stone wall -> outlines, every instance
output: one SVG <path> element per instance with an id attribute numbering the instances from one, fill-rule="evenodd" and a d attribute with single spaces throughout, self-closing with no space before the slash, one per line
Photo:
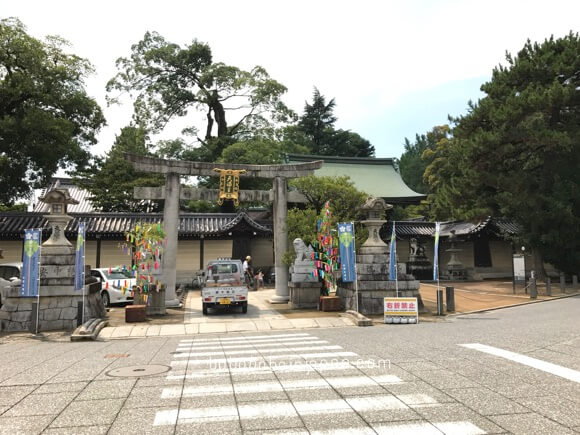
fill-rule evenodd
<path id="1" fill-rule="evenodd" d="M 40 296 L 39 326 L 39 330 L 71 330 L 77 327 L 76 321 L 78 308 L 78 302 L 82 300 L 82 292 L 77 295 L 53 296 Z M 13 331 L 21 331 L 30 330 L 31 326 L 32 304 L 37 302 L 38 298 L 23 298 L 19 296 L 19 287 L 14 286 L 10 288 L 7 293 L 7 297 L 0 309 L 0 330 Z"/>
<path id="2" fill-rule="evenodd" d="M 40 277 L 40 298 L 26 298 L 20 297 L 20 280 L 16 281 L 6 289 L 2 307 L 0 307 L 0 330 L 13 331 L 21 331 L 32 330 L 32 304 L 39 302 L 38 320 L 39 324 L 38 331 L 59 330 L 74 330 L 83 320 L 78 318 L 78 304 L 83 301 L 83 291 L 74 292 L 74 251 L 72 247 L 50 247 L 43 249 L 41 258 Z M 87 285 L 85 291 L 85 320 L 94 317 L 104 317 L 105 313 L 100 297 L 100 282 L 93 285 Z M 87 276 L 87 283 L 95 279 Z"/>
<path id="3" fill-rule="evenodd" d="M 360 313 L 371 315 L 380 315 L 384 313 L 384 297 L 396 297 L 395 281 L 381 281 L 380 283 L 376 281 L 370 286 L 374 289 L 361 289 L 362 284 L 370 284 L 363 282 L 359 282 L 358 296 L 359 302 L 358 309 Z M 342 300 L 342 308 L 349 310 L 356 310 L 356 304 L 354 283 L 343 283 L 338 286 L 337 294 Z M 398 281 L 398 293 L 399 297 L 415 297 L 419 298 L 419 281 Z"/>

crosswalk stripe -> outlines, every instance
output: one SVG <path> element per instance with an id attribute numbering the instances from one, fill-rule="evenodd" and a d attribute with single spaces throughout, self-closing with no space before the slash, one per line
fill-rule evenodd
<path id="1" fill-rule="evenodd" d="M 245 367 L 221 367 L 201 370 L 197 369 L 195 373 L 186 374 L 184 373 L 177 373 L 174 369 L 167 375 L 166 379 L 171 380 L 191 379 L 204 378 L 211 376 L 228 376 L 232 374 L 248 375 L 277 372 L 312 372 L 316 371 L 320 372 L 342 370 L 359 370 L 348 362 L 334 362 L 330 364 L 326 362 L 321 363 L 287 364 L 279 363 L 271 365 L 267 364 L 266 361 L 261 361 L 254 364 L 249 364 Z M 173 361 L 170 365 L 175 366 L 179 365 L 187 366 L 187 361 Z M 373 361 L 368 361 L 368 366 L 372 367 Z M 365 364 L 365 360 L 360 363 Z"/>
<path id="2" fill-rule="evenodd" d="M 311 335 L 307 333 L 291 333 L 289 334 L 277 334 L 256 336 L 252 336 L 224 337 L 208 339 L 186 339 L 180 340 L 180 343 L 184 343 L 217 342 L 221 342 L 238 341 L 258 339 L 286 338 L 295 337 L 305 337 Z"/>
<path id="3" fill-rule="evenodd" d="M 205 386 L 173 387 L 163 389 L 161 397 L 163 398 L 192 397 L 210 395 L 212 396 L 236 393 L 238 394 L 251 393 L 280 392 L 285 390 L 289 391 L 313 389 L 329 389 L 333 387 L 337 388 L 370 386 L 383 384 L 402 383 L 401 379 L 393 375 L 388 375 L 371 377 L 362 375 L 359 376 L 305 379 L 255 382 L 240 383 L 230 384 L 216 384 Z M 414 395 L 424 397 L 411 400 L 403 400 L 406 404 L 425 403 L 434 403 L 428 401 L 433 399 L 425 395 Z"/>
<path id="4" fill-rule="evenodd" d="M 439 422 L 431 423 L 435 426 L 440 430 L 447 435 L 479 435 L 487 433 L 477 426 L 470 422 L 464 421 L 458 422 Z"/>
<path id="5" fill-rule="evenodd" d="M 240 404 L 236 407 L 232 406 L 190 409 L 181 409 L 176 414 L 174 410 L 164 411 L 158 411 L 155 416 L 154 425 L 169 425 L 178 423 L 191 423 L 207 421 L 214 419 L 238 420 L 238 414 L 240 419 L 252 419 L 263 418 L 272 419 L 286 417 L 298 417 L 298 415 L 310 415 L 352 412 L 352 411 L 363 412 L 385 410 L 408 409 L 405 404 L 392 395 L 380 395 L 368 397 L 337 399 L 287 402 L 282 403 L 274 402 L 259 402 L 251 404 Z"/>
<path id="6" fill-rule="evenodd" d="M 469 344 L 459 344 L 461 346 L 504 358 L 528 366 L 575 382 L 580 383 L 580 371 L 575 370 L 524 355 L 498 348 L 477 343 L 473 343 Z"/>
<path id="7" fill-rule="evenodd" d="M 203 365 L 210 365 L 214 367 L 227 364 L 254 363 L 262 361 L 273 361 L 287 359 L 298 359 L 321 358 L 337 359 L 335 358 L 358 356 L 356 353 L 344 351 L 346 352 L 307 353 L 301 353 L 285 355 L 251 356 L 243 357 L 213 358 L 189 360 L 175 360 L 170 362 L 171 366 L 188 365 L 186 366 Z"/>
<path id="8" fill-rule="evenodd" d="M 418 434 L 425 435 L 442 435 L 441 431 L 439 431 L 436 427 L 429 423 L 411 423 L 409 424 L 387 425 L 373 425 L 373 429 L 380 435 L 414 435 Z"/>
<path id="9" fill-rule="evenodd" d="M 380 435 L 414 435 L 419 433 L 423 435 L 440 435 L 443 433 L 447 435 L 479 435 L 487 433 L 473 423 L 466 421 L 451 421 L 453 422 L 416 423 L 391 425 L 377 424 L 372 424 L 373 429 Z M 334 431 L 330 431 L 326 433 L 334 433 Z M 324 433 L 318 433 L 321 435 Z"/>
<path id="10" fill-rule="evenodd" d="M 311 337 L 313 338 L 306 341 L 295 340 L 288 342 L 282 342 L 278 340 L 273 341 L 266 340 L 254 343 L 237 344 L 229 345 L 222 345 L 219 347 L 214 344 L 212 345 L 207 345 L 207 343 L 202 343 L 202 346 L 182 345 L 178 345 L 177 351 L 191 351 L 206 350 L 225 349 L 233 349 L 253 347 L 254 348 L 275 347 L 293 345 L 304 345 L 325 344 L 329 341 L 316 339 L 316 337 Z"/>
<path id="11" fill-rule="evenodd" d="M 320 431 L 316 431 L 304 432 L 305 435 L 376 435 L 375 431 L 369 427 L 352 427 L 348 428 L 340 428 L 328 430 Z M 288 432 L 280 432 L 276 435 L 297 435 L 296 433 Z"/>
<path id="12" fill-rule="evenodd" d="M 196 352 L 178 353 L 173 356 L 176 358 L 185 358 L 206 356 L 227 355 L 259 354 L 268 353 L 281 353 L 293 351 L 327 350 L 335 350 L 342 349 L 342 347 L 337 345 L 330 345 L 328 346 L 316 346 L 294 347 L 288 347 L 276 349 L 255 349 L 233 350 L 220 351 L 200 352 Z"/>
<path id="13" fill-rule="evenodd" d="M 358 369 L 363 364 L 373 368 L 374 360 L 362 360 L 355 352 L 340 351 L 341 347 L 307 334 L 268 335 L 181 341 L 171 363 L 173 370 L 167 374 L 166 380 L 194 379 L 211 377 L 216 379 L 216 384 L 167 387 L 162 390 L 161 399 L 181 398 L 241 394 L 254 394 L 289 391 L 357 388 L 392 384 L 405 382 L 397 376 L 387 374 L 374 376 L 362 374 Z M 412 407 L 440 406 L 436 399 L 424 393 L 395 395 L 384 394 L 348 396 L 344 398 L 320 400 L 239 402 L 234 406 L 225 406 L 157 411 L 154 418 L 154 426 L 169 426 L 177 424 L 194 424 L 246 420 L 290 418 L 309 415 L 350 414 L 389 410 L 403 410 Z M 397 424 L 370 423 L 368 427 L 337 428 L 321 431 L 310 431 L 311 434 L 326 435 L 335 434 L 416 434 L 478 435 L 486 433 L 470 421 L 447 421 L 443 422 L 413 422 Z M 341 376 L 237 382 L 231 382 L 231 375 L 288 372 L 331 372 L 338 370 L 353 371 L 353 376 Z M 278 434 L 310 433 L 304 429 L 277 430 Z M 217 366 L 212 368 L 202 367 L 211 364 Z M 350 357 L 359 357 L 356 361 Z M 318 395 L 313 391 L 313 398 Z"/>

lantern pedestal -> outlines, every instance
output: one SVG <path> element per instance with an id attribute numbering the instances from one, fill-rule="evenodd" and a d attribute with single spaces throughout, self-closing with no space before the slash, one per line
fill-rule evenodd
<path id="1" fill-rule="evenodd" d="M 289 282 L 288 284 L 290 295 L 290 299 L 289 304 L 291 309 L 314 309 L 318 308 L 321 288 L 321 283 L 317 282 Z"/>

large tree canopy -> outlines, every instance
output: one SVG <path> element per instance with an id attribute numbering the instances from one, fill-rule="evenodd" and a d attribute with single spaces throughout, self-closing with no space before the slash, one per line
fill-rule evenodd
<path id="1" fill-rule="evenodd" d="M 273 122 L 284 120 L 293 115 L 280 99 L 287 89 L 268 75 L 264 68 L 257 66 L 250 71 L 245 71 L 235 67 L 213 61 L 210 45 L 195 40 L 184 47 L 169 42 L 156 32 L 147 32 L 142 40 L 133 46 L 131 57 L 117 59 L 118 74 L 107 84 L 107 90 L 135 94 L 134 109 L 138 123 L 146 123 L 153 133 L 158 131 L 174 118 L 189 115 L 191 120 L 189 132 L 197 132 L 194 119 L 189 112 L 192 108 L 204 113 L 206 118 L 204 131 L 199 139 L 202 146 L 195 158 L 209 160 L 217 158 L 224 147 L 241 138 L 251 136 L 251 131 Z"/>
<path id="2" fill-rule="evenodd" d="M 439 141 L 448 137 L 449 131 L 449 125 L 435 126 L 432 130 L 425 134 L 417 134 L 414 143 L 405 138 L 404 151 L 398 163 L 400 173 L 405 184 L 418 193 L 429 193 L 429 187 L 423 177 L 426 168 L 430 162 L 428 157 L 429 153 L 424 156 L 426 150 L 434 151 Z"/>
<path id="3" fill-rule="evenodd" d="M 304 112 L 296 125 L 287 127 L 284 131 L 284 139 L 293 140 L 307 147 L 311 154 L 320 155 L 354 157 L 374 157 L 375 150 L 372 144 L 358 134 L 347 130 L 335 129 L 334 125 L 337 119 L 334 115 L 335 102 L 333 98 L 327 103 L 325 98 L 318 89 L 314 88 L 312 103 L 305 102 Z"/>
<path id="4" fill-rule="evenodd" d="M 27 35 L 25 26 L 17 19 L 0 20 L 0 203 L 11 204 L 20 197 L 27 197 L 33 189 L 45 186 L 50 178 L 60 168 L 87 163 L 88 157 L 88 147 L 96 142 L 96 133 L 105 122 L 101 109 L 95 101 L 86 94 L 83 79 L 93 71 L 89 61 L 63 51 L 68 44 L 62 38 L 48 36 L 44 42 Z"/>
<path id="5" fill-rule="evenodd" d="M 577 272 L 580 268 L 580 157 L 580 38 L 572 33 L 561 39 L 550 38 L 542 43 L 528 42 L 516 56 L 506 55 L 507 65 L 495 68 L 491 80 L 481 87 L 487 95 L 476 104 L 471 104 L 469 113 L 454 120 L 453 138 L 440 142 L 431 156 L 433 160 L 425 174 L 427 182 L 436 193 L 432 198 L 437 218 L 478 218 L 488 214 L 511 217 L 521 225 L 523 241 L 541 253 L 545 260 L 568 272 Z"/>
<path id="6" fill-rule="evenodd" d="M 315 154 L 320 154 L 334 128 L 334 124 L 337 119 L 333 113 L 336 104 L 335 99 L 331 99 L 327 104 L 325 97 L 321 94 L 317 88 L 314 88 L 312 104 L 305 102 L 304 112 L 299 121 L 298 126 L 311 140 L 312 152 Z"/>
<path id="7" fill-rule="evenodd" d="M 124 153 L 129 153 L 139 155 L 152 155 L 146 131 L 142 128 L 131 126 L 122 128 L 111 149 L 104 157 L 96 157 L 93 163 L 77 173 L 75 177 L 75 183 L 90 192 L 91 196 L 90 200 L 94 207 L 104 212 L 154 212 L 160 209 L 159 201 L 139 200 L 133 198 L 133 187 L 152 186 L 163 186 L 165 181 L 162 175 L 136 171 L 129 162 L 125 160 Z"/>

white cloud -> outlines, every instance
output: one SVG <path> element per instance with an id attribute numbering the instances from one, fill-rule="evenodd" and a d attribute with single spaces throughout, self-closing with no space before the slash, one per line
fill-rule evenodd
<path id="1" fill-rule="evenodd" d="M 87 82 L 89 91 L 105 108 L 104 85 L 115 73 L 114 59 L 130 54 L 130 45 L 141 39 L 146 30 L 156 30 L 169 41 L 185 44 L 196 38 L 211 45 L 215 60 L 246 68 L 261 64 L 276 79 L 289 88 L 285 101 L 299 113 L 316 85 L 327 98 L 337 98 L 338 127 L 355 131 L 371 140 L 381 156 L 399 156 L 401 143 L 377 143 L 383 139 L 375 132 L 389 125 L 389 119 L 381 119 L 381 113 L 392 113 L 409 94 L 431 89 L 446 83 L 490 75 L 492 68 L 503 60 L 505 51 L 514 52 L 521 48 L 526 39 L 541 40 L 553 34 L 561 36 L 576 28 L 580 9 L 580 2 L 574 0 L 532 1 L 428 1 L 298 1 L 286 2 L 223 0 L 219 2 L 151 1 L 118 1 L 84 2 L 57 0 L 51 2 L 0 0 L 1 17 L 18 16 L 34 36 L 41 37 L 47 34 L 58 34 L 71 41 L 75 53 L 89 59 L 96 66 L 98 74 Z M 109 148 L 116 133 L 130 120 L 130 107 L 105 109 L 109 127 L 103 131 L 97 153 Z M 379 125 L 369 125 L 368 119 L 374 119 Z M 464 95 L 466 101 L 475 95 Z"/>

